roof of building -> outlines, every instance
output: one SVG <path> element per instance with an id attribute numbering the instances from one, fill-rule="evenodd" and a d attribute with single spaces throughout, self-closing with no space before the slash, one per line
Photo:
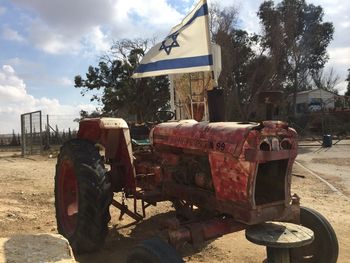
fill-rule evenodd
<path id="1" fill-rule="evenodd" d="M 322 91 L 334 94 L 336 93 L 322 89 L 312 89 L 310 90 L 303 91 L 296 93 L 299 94 L 304 94 L 317 91 Z"/>
<path id="2" fill-rule="evenodd" d="M 306 94 L 311 92 L 320 91 L 320 90 L 325 92 L 330 93 L 336 96 L 342 96 L 340 95 L 335 93 L 327 90 L 321 89 L 310 89 L 312 90 L 301 91 L 296 94 L 299 95 Z M 293 95 L 294 94 L 292 93 L 287 96 L 289 97 Z"/>

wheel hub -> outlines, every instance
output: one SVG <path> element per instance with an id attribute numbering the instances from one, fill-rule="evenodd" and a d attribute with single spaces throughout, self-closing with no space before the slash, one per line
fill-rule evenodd
<path id="1" fill-rule="evenodd" d="M 65 232 L 70 237 L 74 232 L 77 224 L 78 206 L 78 184 L 72 162 L 68 160 L 64 160 L 61 165 L 59 181 L 59 189 L 60 205 L 59 205 L 61 221 Z"/>

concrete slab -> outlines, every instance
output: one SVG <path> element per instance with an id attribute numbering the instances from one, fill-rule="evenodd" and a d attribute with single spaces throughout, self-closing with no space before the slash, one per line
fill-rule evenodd
<path id="1" fill-rule="evenodd" d="M 4 238 L 0 238 L 0 262 L 4 262 L 11 263 L 16 262 L 31 263 L 48 262 L 71 263 L 76 262 L 72 251 L 67 240 L 60 235 L 56 234 L 28 234 L 26 235 L 18 235 L 10 237 Z"/>

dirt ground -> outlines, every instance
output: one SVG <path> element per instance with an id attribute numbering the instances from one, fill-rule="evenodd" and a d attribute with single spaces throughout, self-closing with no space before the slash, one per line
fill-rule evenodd
<path id="1" fill-rule="evenodd" d="M 28 158 L 12 157 L 16 153 L 0 152 L 0 237 L 4 237 L 22 234 L 47 233 L 57 233 L 54 211 L 53 182 L 56 159 L 45 156 L 36 156 Z M 296 164 L 292 172 L 299 176 L 293 176 L 293 191 L 300 196 L 302 205 L 313 208 L 320 212 L 330 221 L 336 232 L 340 247 L 339 262 L 343 263 L 350 262 L 350 146 L 350 142 L 341 145 L 337 145 L 329 149 L 325 149 L 315 146 L 306 146 L 300 147 L 300 153 L 298 157 L 298 162 L 305 167 Z M 109 225 L 110 230 L 105 247 L 99 252 L 77 257 L 78 262 L 125 262 L 128 251 L 140 241 L 156 234 L 161 220 L 174 214 L 169 203 L 163 203 L 147 210 L 149 216 L 141 223 L 128 227 L 132 221 L 126 215 L 123 221 L 118 220 L 119 215 L 117 209 L 111 208 L 112 219 Z M 265 257 L 265 251 L 263 247 L 252 244 L 245 239 L 244 231 L 224 236 L 195 249 L 189 246 L 182 249 L 181 252 L 186 262 L 252 262 L 261 262 Z M 335 191 L 303 167 L 308 168 L 326 180 L 341 192 Z"/>

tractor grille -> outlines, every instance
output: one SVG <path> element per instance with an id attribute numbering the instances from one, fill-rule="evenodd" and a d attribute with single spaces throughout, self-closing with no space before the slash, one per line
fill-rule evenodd
<path id="1" fill-rule="evenodd" d="M 264 163 L 259 164 L 256 178 L 255 189 L 255 205 L 261 205 L 279 201 L 285 201 L 286 185 L 286 171 L 288 163 L 288 158 L 283 160 L 271 161 Z"/>

